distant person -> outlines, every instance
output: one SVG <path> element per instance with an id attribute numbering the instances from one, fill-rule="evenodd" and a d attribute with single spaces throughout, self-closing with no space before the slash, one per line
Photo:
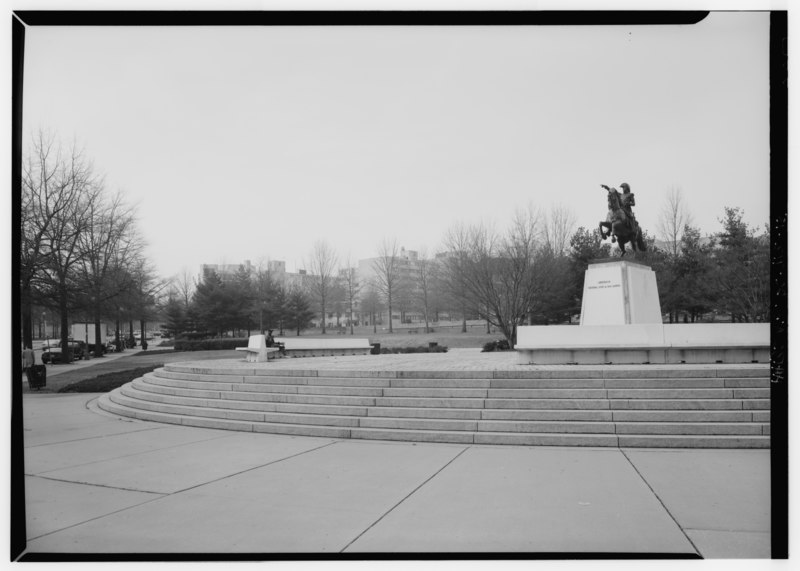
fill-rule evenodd
<path id="1" fill-rule="evenodd" d="M 35 364 L 35 354 L 30 345 L 26 345 L 22 353 L 23 372 L 25 372 L 28 381 L 30 384 L 31 380 L 32 368 Z"/>
<path id="2" fill-rule="evenodd" d="M 285 345 L 282 343 L 276 343 L 272 334 L 273 330 L 269 329 L 267 334 L 266 341 L 266 347 L 277 347 L 280 354 L 285 355 Z"/>

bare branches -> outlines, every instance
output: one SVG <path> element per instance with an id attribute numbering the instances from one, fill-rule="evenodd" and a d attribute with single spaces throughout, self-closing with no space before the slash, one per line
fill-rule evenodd
<path id="1" fill-rule="evenodd" d="M 22 216 L 20 264 L 20 282 L 23 324 L 23 342 L 30 343 L 32 335 L 30 324 L 33 298 L 57 309 L 60 315 L 62 342 L 67 343 L 69 313 L 83 308 L 99 322 L 103 303 L 119 293 L 118 277 L 127 274 L 120 269 L 141 257 L 142 241 L 137 234 L 133 209 L 126 205 L 120 193 L 108 197 L 103 178 L 96 173 L 92 164 L 75 144 L 65 151 L 54 135 L 39 131 L 35 135 L 24 159 L 21 193 Z"/>
<path id="2" fill-rule="evenodd" d="M 686 226 L 692 224 L 692 218 L 684 200 L 681 187 L 673 187 L 668 191 L 657 225 L 658 232 L 667 245 L 668 251 L 674 258 L 679 254 L 681 237 Z"/>
<path id="3" fill-rule="evenodd" d="M 322 321 L 322 333 L 326 333 L 326 306 L 335 283 L 335 273 L 338 257 L 336 253 L 326 241 L 317 241 L 314 246 L 310 261 L 307 265 L 310 271 L 309 284 L 309 288 L 319 302 Z"/>
<path id="4" fill-rule="evenodd" d="M 570 239 L 575 229 L 576 223 L 576 217 L 573 211 L 562 205 L 556 205 L 551 208 L 548 216 L 544 218 L 542 232 L 544 244 L 554 255 L 559 256 L 563 255 L 568 250 Z"/>
<path id="5" fill-rule="evenodd" d="M 389 239 L 385 238 L 379 246 L 378 257 L 373 264 L 373 270 L 375 274 L 375 287 L 382 294 L 386 300 L 389 312 L 389 333 L 393 332 L 392 315 L 393 300 L 397 293 L 400 287 L 401 275 L 399 269 L 399 249 L 396 239 Z"/>
<path id="6" fill-rule="evenodd" d="M 362 287 L 358 280 L 358 273 L 357 268 L 352 266 L 349 255 L 345 262 L 345 266 L 340 270 L 340 274 L 345 292 L 346 300 L 349 306 L 350 334 L 354 335 L 354 313 L 355 305 Z"/>
<path id="7" fill-rule="evenodd" d="M 448 251 L 446 263 L 451 290 L 458 292 L 477 306 L 480 314 L 491 323 L 501 329 L 513 347 L 515 341 L 517 325 L 523 321 L 533 305 L 536 289 L 535 285 L 537 256 L 541 246 L 537 212 L 531 208 L 526 211 L 517 211 L 507 231 L 501 234 L 483 225 L 476 225 L 471 227 L 457 226 L 448 231 L 445 242 Z"/>

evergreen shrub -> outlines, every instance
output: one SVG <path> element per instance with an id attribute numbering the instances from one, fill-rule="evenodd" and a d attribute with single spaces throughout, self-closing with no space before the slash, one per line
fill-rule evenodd
<path id="1" fill-rule="evenodd" d="M 510 350 L 510 346 L 508 340 L 504 339 L 488 342 L 483 345 L 482 352 L 505 351 Z"/>

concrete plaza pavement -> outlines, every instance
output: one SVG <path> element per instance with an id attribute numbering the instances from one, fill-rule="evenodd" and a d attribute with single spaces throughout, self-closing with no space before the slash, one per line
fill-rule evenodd
<path id="1" fill-rule="evenodd" d="M 97 394 L 27 394 L 23 396 L 24 457 L 27 554 L 153 554 L 255 554 L 255 559 L 276 554 L 494 553 L 631 554 L 715 558 L 768 558 L 770 554 L 770 450 L 708 450 L 574 448 L 460 445 L 362 441 L 231 432 L 121 419 L 99 411 L 94 404 Z"/>

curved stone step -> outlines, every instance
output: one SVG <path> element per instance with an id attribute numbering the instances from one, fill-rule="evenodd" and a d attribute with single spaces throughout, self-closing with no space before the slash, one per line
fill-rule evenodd
<path id="1" fill-rule="evenodd" d="M 221 408 L 227 408 L 247 410 L 287 412 L 300 412 L 310 414 L 324 414 L 352 416 L 366 416 L 367 407 L 345 406 L 325 404 L 319 405 L 309 405 L 285 403 L 267 402 L 249 399 L 245 400 L 234 400 L 231 394 L 222 394 L 214 398 L 204 398 L 199 391 L 177 390 L 170 387 L 154 385 L 138 379 L 131 382 L 130 386 L 141 392 L 178 399 L 190 399 L 196 403 L 206 402 L 205 406 L 215 406 Z M 124 384 L 123 389 L 128 386 Z"/>
<path id="2" fill-rule="evenodd" d="M 758 417 L 758 412 L 741 410 L 690 410 L 666 411 L 654 409 L 647 410 L 616 410 L 612 411 L 612 417 L 615 422 L 679 422 L 700 423 L 761 422 L 769 422 L 769 412 L 766 417 Z"/>
<path id="3" fill-rule="evenodd" d="M 350 438 L 349 428 L 341 428 L 325 426 L 266 423 L 189 415 L 180 415 L 141 407 L 144 401 L 137 401 L 130 399 L 132 405 L 119 403 L 126 398 L 114 393 L 120 389 L 116 389 L 98 399 L 98 406 L 108 412 L 141 420 L 178 424 L 189 426 L 250 432 L 267 432 L 279 434 L 336 438 Z"/>
<path id="4" fill-rule="evenodd" d="M 676 435 L 619 435 L 619 447 L 624 448 L 770 448 L 770 436 L 726 436 L 722 435 L 708 436 Z"/>
<path id="5" fill-rule="evenodd" d="M 210 428 L 295 435 L 340 438 L 363 438 L 367 439 L 486 444 L 504 444 L 554 446 L 619 446 L 623 447 L 758 448 L 769 448 L 769 436 L 686 435 L 599 434 L 480 431 L 406 430 L 394 428 L 350 427 L 336 427 L 252 421 L 176 414 L 170 412 L 141 408 L 143 403 L 132 398 L 129 402 L 119 395 L 117 389 L 99 399 L 100 408 L 112 413 L 144 420 Z"/>
<path id="6" fill-rule="evenodd" d="M 166 365 L 98 399 L 100 409 L 135 419 L 212 428 L 305 436 L 477 444 L 652 447 L 769 447 L 770 398 L 769 368 L 764 366 L 737 369 L 708 367 L 560 368 L 493 371 L 358 371 L 280 369 L 274 362 L 267 364 L 198 362 Z"/>
<path id="7" fill-rule="evenodd" d="M 612 409 L 619 410 L 760 410 L 769 408 L 769 399 L 755 400 L 729 399 L 679 399 L 675 400 L 667 399 L 615 399 L 609 401 Z"/>
<path id="8" fill-rule="evenodd" d="M 144 395 L 122 390 L 111 398 L 118 404 L 152 411 L 181 415 L 228 419 L 249 422 L 274 422 L 284 424 L 298 424 L 321 425 L 336 427 L 350 427 L 359 425 L 358 417 L 339 415 L 327 415 L 317 414 L 311 415 L 299 413 L 283 413 L 275 411 L 258 411 L 202 406 L 191 403 L 185 403 L 165 402 L 156 398 L 149 398 L 151 395 Z"/>
<path id="9" fill-rule="evenodd" d="M 467 397 L 403 397 L 401 389 L 373 389 L 374 393 L 389 391 L 390 396 L 360 397 L 348 394 L 352 391 L 346 387 L 324 387 L 285 385 L 261 385 L 205 383 L 201 381 L 172 380 L 146 374 L 144 380 L 156 386 L 165 387 L 170 394 L 182 394 L 177 390 L 171 390 L 176 382 L 179 388 L 194 397 L 221 398 L 223 394 L 235 400 L 261 400 L 265 402 L 351 406 L 396 406 L 414 408 L 478 408 L 501 409 L 509 408 L 542 409 L 642 409 L 734 410 L 770 408 L 768 399 L 732 399 L 736 391 L 732 389 L 683 389 L 676 391 L 671 389 L 657 390 L 627 389 L 612 393 L 618 397 L 606 400 L 600 397 L 604 391 L 590 393 L 598 396 L 594 398 L 563 398 L 570 392 L 559 389 L 502 389 L 506 395 L 518 394 L 513 398 L 502 399 Z M 525 398 L 533 395 L 542 395 L 547 393 L 559 398 Z M 577 389 L 575 397 L 586 397 L 586 392 Z M 466 389 L 467 393 L 459 394 L 474 394 L 475 389 Z M 217 390 L 199 389 L 207 385 Z M 651 398 L 655 395 L 660 395 L 665 398 Z M 357 388 L 353 391 L 362 391 L 366 389 Z M 507 391 L 522 391 L 515 394 Z M 431 392 L 431 395 L 443 393 Z"/>
<path id="10" fill-rule="evenodd" d="M 573 377 L 560 375 L 555 371 L 530 371 L 514 375 L 506 371 L 494 371 L 495 376 L 487 375 L 464 379 L 456 372 L 439 372 L 434 376 L 391 376 L 384 373 L 371 375 L 362 371 L 340 372 L 276 370 L 261 371 L 257 374 L 233 373 L 202 373 L 190 367 L 177 367 L 169 364 L 154 371 L 155 374 L 178 379 L 206 378 L 211 381 L 228 382 L 247 382 L 267 384 L 302 384 L 428 388 L 625 388 L 735 388 L 740 387 L 769 388 L 770 384 L 768 367 L 749 375 L 745 371 L 723 376 L 715 376 L 713 371 L 695 371 L 696 376 L 675 375 L 676 371 L 659 371 L 657 375 L 640 373 L 615 374 L 607 371 L 604 376 Z"/>
<path id="11" fill-rule="evenodd" d="M 760 436 L 764 434 L 764 423 L 747 423 L 739 422 L 727 423 L 723 422 L 707 423 L 672 422 L 637 422 L 633 423 L 615 422 L 616 434 L 659 435 L 692 435 L 696 436 L 711 435 L 741 435 Z"/>

